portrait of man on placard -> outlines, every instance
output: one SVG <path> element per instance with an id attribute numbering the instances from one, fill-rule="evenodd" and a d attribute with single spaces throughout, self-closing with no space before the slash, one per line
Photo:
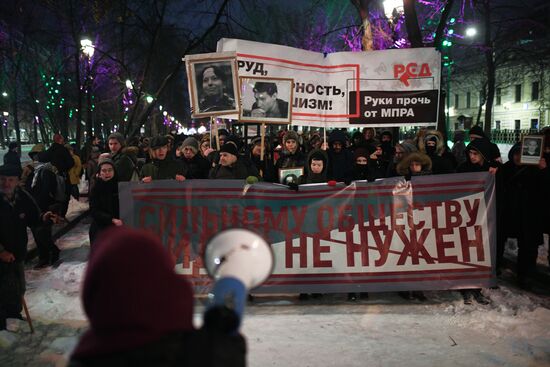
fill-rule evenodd
<path id="1" fill-rule="evenodd" d="M 292 92 L 292 79 L 286 79 L 250 78 L 241 77 L 241 93 L 243 97 L 242 115 L 240 119 L 244 121 L 290 123 Z"/>
<path id="2" fill-rule="evenodd" d="M 216 57 L 204 55 L 192 55 L 187 57 L 189 85 L 193 113 L 193 117 L 198 117 L 229 114 L 234 114 L 238 113 L 238 81 L 236 75 L 235 57 Z M 200 56 L 205 56 L 201 60 Z"/>
<path id="3" fill-rule="evenodd" d="M 536 139 L 525 139 L 523 150 L 523 154 L 529 156 L 540 156 L 541 150 L 539 143 Z"/>
<path id="4" fill-rule="evenodd" d="M 520 160 L 521 164 L 538 164 L 542 156 L 543 148 L 543 142 L 544 144 L 543 136 L 532 135 L 528 136 L 524 136 L 522 142 L 521 153 Z"/>

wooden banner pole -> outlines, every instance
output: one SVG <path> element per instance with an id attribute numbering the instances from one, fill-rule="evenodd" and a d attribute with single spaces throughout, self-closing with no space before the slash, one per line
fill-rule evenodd
<path id="1" fill-rule="evenodd" d="M 263 161 L 264 161 L 265 148 L 265 141 L 266 127 L 265 123 L 262 123 L 261 128 L 260 135 L 261 133 L 261 147 L 260 160 Z"/>
<path id="2" fill-rule="evenodd" d="M 24 296 L 22 296 L 21 299 L 22 303 L 26 318 L 30 328 L 32 334 L 33 332 L 34 334 L 34 330 L 32 322 L 28 309 Z"/>

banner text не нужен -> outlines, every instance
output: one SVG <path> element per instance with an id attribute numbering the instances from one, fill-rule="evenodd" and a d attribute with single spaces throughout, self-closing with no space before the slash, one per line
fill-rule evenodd
<path id="1" fill-rule="evenodd" d="M 495 280 L 493 271 L 495 240 L 493 177 L 486 173 L 419 176 L 408 182 L 401 178 L 384 179 L 373 183 L 359 181 L 347 186 L 305 185 L 296 192 L 280 185 L 262 183 L 248 186 L 237 180 L 215 180 L 163 181 L 150 184 L 121 183 L 121 208 L 125 222 L 133 226 L 150 230 L 158 235 L 177 261 L 176 270 L 190 279 L 199 291 L 205 291 L 210 282 L 199 256 L 207 240 L 222 229 L 236 227 L 248 228 L 262 234 L 271 244 L 275 257 L 274 273 L 257 292 L 327 292 L 445 289 L 492 286 Z"/>

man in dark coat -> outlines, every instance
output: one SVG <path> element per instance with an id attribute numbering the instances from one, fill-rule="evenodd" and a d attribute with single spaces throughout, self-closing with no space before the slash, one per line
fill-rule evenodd
<path id="1" fill-rule="evenodd" d="M 476 139 L 465 148 L 469 158 L 457 168 L 457 173 L 472 172 L 488 172 L 495 175 L 495 188 L 497 200 L 496 206 L 497 210 L 496 216 L 497 224 L 497 233 L 499 228 L 500 206 L 499 199 L 502 195 L 499 194 L 499 190 L 502 185 L 500 181 L 501 171 L 498 167 L 491 167 L 492 162 L 489 157 L 491 157 L 491 146 L 489 141 L 484 139 Z M 481 293 L 481 289 L 465 289 L 461 291 L 465 304 L 471 304 L 473 298 L 480 304 L 487 304 L 491 302 Z M 500 259 L 502 251 L 497 248 L 497 261 L 496 268 L 500 265 Z M 497 238 L 497 247 L 499 242 Z"/>
<path id="2" fill-rule="evenodd" d="M 65 216 L 67 212 L 70 198 L 70 191 L 71 187 L 68 172 L 74 165 L 75 163 L 68 149 L 64 145 L 65 141 L 63 136 L 59 134 L 55 134 L 53 143 L 46 152 L 48 161 L 57 168 L 58 174 L 64 177 L 66 182 L 65 189 L 66 198 L 61 207 L 61 215 Z"/>
<path id="3" fill-rule="evenodd" d="M 505 198 L 502 202 L 503 208 L 502 212 L 503 222 L 499 229 L 504 232 L 500 239 L 502 241 L 509 237 L 517 238 L 518 247 L 517 272 L 519 286 L 525 289 L 529 287 L 528 278 L 535 273 L 538 253 L 538 246 L 543 243 L 543 221 L 544 211 L 548 209 L 544 207 L 544 181 L 548 182 L 548 168 L 545 164 L 537 166 L 529 165 L 521 165 L 520 161 L 521 153 L 521 143 L 516 143 L 510 150 L 508 155 L 509 161 L 503 165 L 502 172 L 504 187 L 503 193 Z M 505 244 L 499 244 L 502 249 Z"/>
<path id="4" fill-rule="evenodd" d="M 121 182 L 126 182 L 131 180 L 133 175 L 138 173 L 136 165 L 137 163 L 137 157 L 133 157 L 128 154 L 122 149 L 126 146 L 124 136 L 117 132 L 111 134 L 108 138 L 108 145 L 111 155 L 111 160 L 114 162 L 117 173 L 118 181 Z"/>
<path id="5" fill-rule="evenodd" d="M 62 135 L 58 134 L 54 134 L 54 143 L 48 148 L 47 152 L 49 161 L 55 166 L 61 175 L 68 178 L 68 171 L 74 166 L 74 161 L 68 149 L 64 145 L 65 141 Z"/>
<path id="6" fill-rule="evenodd" d="M 58 182 L 56 178 L 56 168 L 49 162 L 45 153 L 41 152 L 34 156 L 38 162 L 31 177 L 30 192 L 38 205 L 42 212 L 52 211 L 60 213 L 62 203 L 57 202 L 55 198 L 57 189 Z M 39 252 L 39 261 L 35 268 L 38 269 L 55 264 L 59 259 L 60 250 L 54 243 L 52 236 L 52 223 L 40 223 L 36 226 L 31 227 L 32 232 Z"/>
<path id="7" fill-rule="evenodd" d="M 152 139 L 150 144 L 151 154 L 153 158 L 151 162 L 144 165 L 141 170 L 140 176 L 143 182 L 150 182 L 153 180 L 159 180 L 174 179 L 178 181 L 182 181 L 186 179 L 187 172 L 182 162 L 178 160 L 173 160 L 168 157 L 168 139 L 164 136 L 159 136 Z"/>
<path id="8" fill-rule="evenodd" d="M 209 175 L 209 179 L 245 179 L 251 176 L 258 177 L 258 173 L 255 167 L 251 164 L 245 164 L 243 160 L 239 156 L 235 142 L 229 141 L 222 146 L 219 152 L 220 154 L 219 164 L 212 168 Z"/>
<path id="9" fill-rule="evenodd" d="M 21 164 L 19 153 L 19 146 L 17 142 L 10 142 L 8 146 L 8 152 L 4 155 L 3 160 L 4 164 L 22 165 Z"/>
<path id="10" fill-rule="evenodd" d="M 277 182 L 277 176 L 275 171 L 275 167 L 273 163 L 273 155 L 269 153 L 268 139 L 264 139 L 264 158 L 265 159 L 261 160 L 261 137 L 257 137 L 252 140 L 248 157 L 250 161 L 256 168 L 260 177 L 267 182 Z"/>
<path id="11" fill-rule="evenodd" d="M 22 305 L 21 301 L 25 291 L 24 262 L 27 251 L 27 226 L 37 226 L 41 221 L 51 221 L 56 220 L 56 216 L 51 212 L 41 213 L 39 208 L 29 193 L 22 189 L 19 185 L 19 181 L 22 170 L 20 165 L 2 165 L 0 169 L 0 330 L 6 329 L 6 318 L 21 318 Z"/>
<path id="12" fill-rule="evenodd" d="M 486 140 L 489 144 L 489 150 L 487 158 L 490 162 L 495 161 L 499 163 L 503 163 L 502 162 L 500 151 L 497 145 L 491 142 L 484 132 L 482 127 L 479 125 L 474 125 L 469 131 L 470 141 L 479 140 Z"/>

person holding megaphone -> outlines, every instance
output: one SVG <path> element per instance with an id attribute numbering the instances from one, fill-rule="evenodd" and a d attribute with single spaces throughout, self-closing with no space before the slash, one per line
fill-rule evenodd
<path id="1" fill-rule="evenodd" d="M 248 289 L 262 283 L 272 273 L 273 257 L 269 245 L 259 236 L 247 230 L 236 229 L 220 232 L 206 245 L 205 262 L 208 271 L 216 279 L 212 300 L 206 311 L 202 328 L 196 330 L 193 324 L 193 292 L 190 284 L 181 276 L 175 273 L 173 259 L 157 237 L 148 232 L 122 227 L 115 227 L 102 232 L 91 251 L 82 291 L 82 302 L 90 324 L 89 330 L 83 334 L 71 356 L 69 367 L 94 366 L 108 367 L 113 366 L 246 366 L 246 342 L 238 330 L 243 313 Z"/>

